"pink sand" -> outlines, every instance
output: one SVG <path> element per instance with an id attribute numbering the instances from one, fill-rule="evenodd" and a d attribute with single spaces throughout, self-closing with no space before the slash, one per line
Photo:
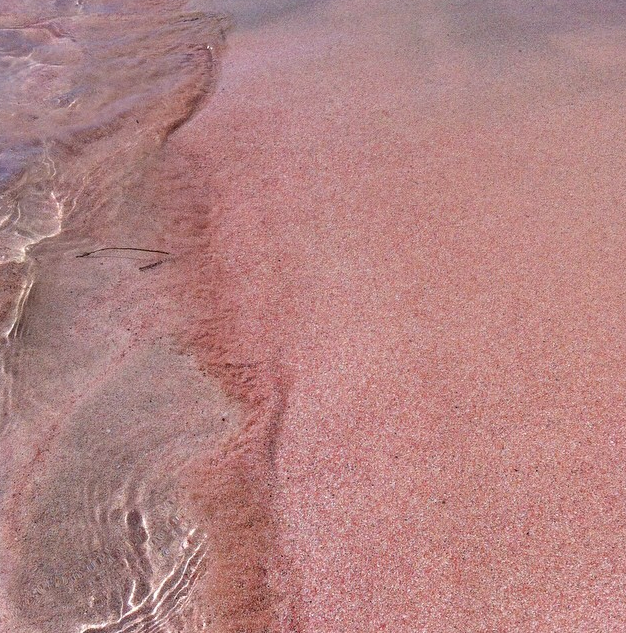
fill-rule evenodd
<path id="1" fill-rule="evenodd" d="M 236 317 L 229 359 L 272 364 L 286 397 L 275 455 L 278 483 L 275 501 L 283 573 L 277 575 L 283 631 L 329 632 L 618 632 L 626 627 L 625 373 L 626 243 L 624 153 L 626 14 L 618 7 L 590 1 L 547 8 L 524 3 L 350 2 L 336 2 L 231 35 L 217 95 L 203 113 L 173 141 L 194 162 L 221 219 L 214 238 L 223 272 L 223 294 Z"/>
<path id="2" fill-rule="evenodd" d="M 229 34 L 216 91 L 199 115 L 178 130 L 147 163 L 134 185 L 120 184 L 110 196 L 125 203 L 109 217 L 99 205 L 109 191 L 96 188 L 84 213 L 68 219 L 63 235 L 35 250 L 37 278 L 24 313 L 13 395 L 21 416 L 2 445 L 3 508 L 0 586 L 0 632 L 69 633 L 67 621 L 95 626 L 118 609 L 119 622 L 87 631 L 120 631 L 130 579 L 118 557 L 97 557 L 92 575 L 89 529 L 116 536 L 110 551 L 124 553 L 127 527 L 140 554 L 146 547 L 135 518 L 142 511 L 153 534 L 166 539 L 174 513 L 180 535 L 195 524 L 206 542 L 206 556 L 187 603 L 173 605 L 170 626 L 184 633 L 455 633 L 622 633 L 626 628 L 626 372 L 626 264 L 625 173 L 626 10 L 618 3 L 578 0 L 569 3 L 327 0 L 249 20 Z M 152 260 L 76 258 L 84 250 L 119 244 L 131 235 L 134 243 L 173 253 L 157 267 L 139 271 Z M 172 563 L 166 554 L 152 581 Z M 85 521 L 85 539 L 71 537 Z"/>

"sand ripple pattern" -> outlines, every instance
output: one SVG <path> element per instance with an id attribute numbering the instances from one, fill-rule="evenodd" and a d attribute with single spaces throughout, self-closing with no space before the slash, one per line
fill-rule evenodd
<path id="1" fill-rule="evenodd" d="M 203 540 L 197 538 L 193 528 L 182 546 L 184 551 L 180 559 L 157 588 L 146 596 L 140 603 L 134 606 L 138 586 L 143 580 L 133 581 L 127 603 L 131 608 L 116 621 L 82 629 L 81 633 L 166 633 L 170 630 L 169 625 L 173 616 L 183 611 L 189 601 L 194 584 L 201 572 L 201 564 L 206 554 Z M 140 538 L 144 538 L 140 531 Z"/>
<path id="2" fill-rule="evenodd" d="M 141 350 L 130 355 L 114 375 L 94 381 L 93 398 L 87 398 L 64 423 L 64 431 L 56 444 L 43 453 L 35 475 L 19 493 L 23 501 L 10 517 L 19 527 L 17 568 L 10 578 L 9 590 L 13 607 L 24 627 L 18 631 L 44 633 L 163 633 L 202 630 L 202 618 L 210 618 L 206 606 L 193 592 L 215 561 L 215 544 L 208 536 L 212 513 L 197 508 L 189 493 L 206 494 L 180 485 L 192 464 L 212 459 L 220 445 L 241 428 L 241 416 L 236 405 L 188 359 L 164 347 Z M 179 384 L 186 384 L 185 396 L 179 395 Z"/>

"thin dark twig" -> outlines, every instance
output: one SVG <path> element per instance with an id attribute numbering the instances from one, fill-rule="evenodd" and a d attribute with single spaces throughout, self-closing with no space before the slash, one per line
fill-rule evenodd
<path id="1" fill-rule="evenodd" d="M 148 270 L 156 267 L 164 263 L 165 260 L 159 260 L 159 261 L 146 265 L 139 267 L 139 270 L 142 271 Z"/>
<path id="2" fill-rule="evenodd" d="M 99 254 L 94 254 L 89 258 L 94 259 L 102 258 L 100 259 L 120 259 L 134 261 L 147 261 L 149 258 L 146 256 L 132 257 L 131 255 Z"/>
<path id="3" fill-rule="evenodd" d="M 83 253 L 76 256 L 78 258 L 87 257 L 95 253 L 112 250 L 119 250 L 136 251 L 152 253 L 156 253 L 170 255 L 170 252 L 160 250 L 130 247 L 106 247 Z"/>

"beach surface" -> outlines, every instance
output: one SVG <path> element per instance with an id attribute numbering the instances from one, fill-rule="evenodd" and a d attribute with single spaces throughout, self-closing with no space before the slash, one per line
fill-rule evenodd
<path id="1" fill-rule="evenodd" d="M 626 371 L 626 233 L 623 123 L 626 117 L 626 10 L 620 3 L 582 0 L 566 3 L 330 0 L 306 3 L 269 3 L 266 12 L 243 0 L 215 7 L 234 23 L 225 40 L 215 39 L 216 79 L 192 118 L 150 149 L 119 193 L 126 202 L 104 221 L 97 212 L 69 216 L 61 237 L 42 242 L 33 252 L 36 272 L 11 361 L 13 413 L 3 439 L 3 539 L 0 624 L 17 633 L 104 632 L 461 633 L 619 633 L 626 627 Z M 134 259 L 78 254 L 121 245 L 151 249 Z"/>

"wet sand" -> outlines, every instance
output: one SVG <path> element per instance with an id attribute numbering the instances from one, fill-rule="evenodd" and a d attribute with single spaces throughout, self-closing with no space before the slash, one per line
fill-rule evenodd
<path id="1" fill-rule="evenodd" d="M 61 235 L 34 248 L 35 282 L 25 306 L 12 363 L 12 417 L 2 444 L 3 549 L 0 623 L 7 631 L 294 631 L 572 632 L 621 631 L 626 623 L 624 541 L 626 534 L 623 340 L 626 293 L 622 171 L 625 74 L 622 67 L 626 13 L 618 4 L 584 1 L 540 7 L 510 2 L 348 2 L 297 3 L 260 17 L 240 2 L 230 4 L 241 24 L 229 34 L 216 87 L 201 112 L 152 150 L 122 189 L 125 205 L 103 223 L 95 212 L 70 216 Z M 131 234 L 133 244 L 170 253 L 79 258 L 79 253 L 121 244 Z"/>

